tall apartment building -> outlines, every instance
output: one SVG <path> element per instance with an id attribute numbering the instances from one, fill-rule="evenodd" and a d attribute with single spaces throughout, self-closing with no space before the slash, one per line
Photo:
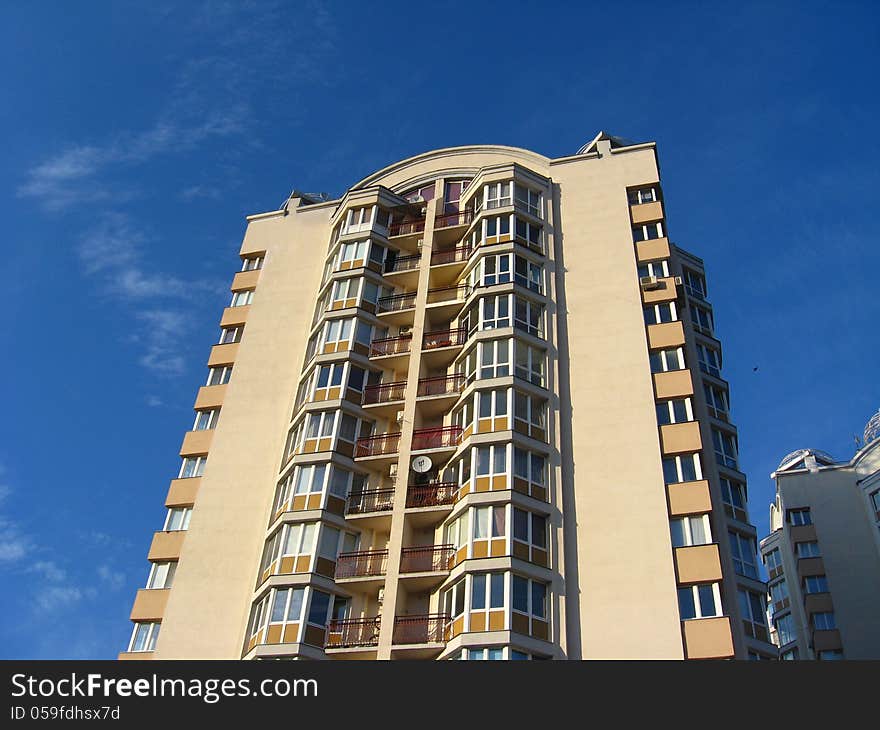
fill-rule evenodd
<path id="1" fill-rule="evenodd" d="M 786 456 L 772 475 L 776 483 L 776 500 L 770 507 L 770 535 L 761 541 L 761 553 L 770 577 L 768 610 L 773 641 L 779 648 L 781 659 L 880 659 L 880 628 L 876 619 L 880 596 L 880 411 L 866 425 L 862 445 L 849 462 L 837 462 L 825 452 L 804 448 Z"/>
<path id="2" fill-rule="evenodd" d="M 756 533 L 747 520 L 745 476 L 737 468 L 737 444 L 701 260 L 669 242 L 655 144 L 631 144 L 602 133 L 572 156 L 554 159 L 523 149 L 490 145 L 447 148 L 405 159 L 364 178 L 336 201 L 294 192 L 281 210 L 249 216 L 231 302 L 219 322 L 221 334 L 208 359 L 209 379 L 195 400 L 196 422 L 179 449 L 183 464 L 165 499 L 169 517 L 149 548 L 150 578 L 134 603 L 132 644 L 120 658 L 330 658 L 518 659 L 774 657 L 766 623 L 765 584 L 758 579 Z"/>

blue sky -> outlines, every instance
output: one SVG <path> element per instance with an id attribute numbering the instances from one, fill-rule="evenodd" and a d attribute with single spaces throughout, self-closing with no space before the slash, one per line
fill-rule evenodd
<path id="1" fill-rule="evenodd" d="M 420 151 L 457 144 L 496 143 L 527 147 L 552 157 L 571 154 L 602 129 L 630 139 L 658 141 L 671 239 L 704 257 L 741 445 L 741 463 L 749 476 L 752 518 L 763 535 L 772 488 L 768 475 L 787 451 L 810 444 L 847 459 L 866 420 L 880 407 L 877 276 L 880 265 L 877 207 L 880 137 L 877 133 L 878 5 L 870 3 L 628 3 L 613 11 L 607 3 L 561 3 L 550 13 L 534 3 L 378 3 L 197 3 L 6 3 L 0 11 L 3 164 L 0 170 L 6 281 L 2 331 L 5 417 L 0 449 L 0 656 L 6 658 L 110 658 L 125 646 L 130 632 L 128 610 L 149 569 L 145 557 L 153 531 L 162 527 L 164 494 L 179 465 L 176 450 L 193 419 L 191 407 L 237 264 L 245 214 L 277 208 L 292 188 L 338 194 L 371 171 Z"/>

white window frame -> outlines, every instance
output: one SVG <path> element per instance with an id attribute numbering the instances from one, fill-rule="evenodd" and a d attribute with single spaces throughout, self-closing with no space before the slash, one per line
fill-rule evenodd
<path id="1" fill-rule="evenodd" d="M 192 507 L 169 507 L 167 511 L 163 527 L 163 531 L 168 532 L 187 531 L 189 526 L 192 514 Z M 179 519 L 179 526 L 173 527 L 171 525 Z"/>
<path id="2" fill-rule="evenodd" d="M 786 515 L 788 524 L 794 526 L 801 526 L 812 525 L 812 519 L 811 510 L 808 506 L 801 508 L 791 508 L 787 510 L 787 515 Z M 807 519 L 803 519 L 805 515 Z"/>
<path id="3" fill-rule="evenodd" d="M 653 276 L 659 278 L 668 278 L 670 275 L 669 261 L 666 259 L 639 264 L 638 269 L 638 273 L 639 277 L 648 276 Z"/>
<path id="4" fill-rule="evenodd" d="M 151 563 L 151 567 L 145 588 L 149 590 L 159 590 L 171 588 L 177 565 L 177 561 L 164 561 Z"/>
<path id="5" fill-rule="evenodd" d="M 651 222 L 632 226 L 633 240 L 636 243 L 643 241 L 659 239 L 665 237 L 664 227 L 662 221 L 655 221 Z"/>
<path id="6" fill-rule="evenodd" d="M 818 541 L 812 540 L 814 541 L 803 541 L 795 543 L 795 554 L 798 559 L 809 558 L 814 558 L 822 556 Z"/>
<path id="7" fill-rule="evenodd" d="M 162 622 L 135 622 L 128 647 L 128 653 L 144 653 L 154 651 Z M 146 637 L 141 648 L 137 648 L 137 641 L 139 633 L 142 627 L 148 627 Z"/>
<path id="8" fill-rule="evenodd" d="M 235 344 L 240 342 L 242 337 L 244 326 L 242 325 L 232 327 L 227 327 L 221 328 L 220 338 L 217 344 Z"/>
<path id="9" fill-rule="evenodd" d="M 512 179 L 505 181 L 493 182 L 485 185 L 485 206 L 487 210 L 508 206 L 512 205 L 513 200 L 512 193 Z"/>
<path id="10" fill-rule="evenodd" d="M 674 462 L 678 481 L 676 482 L 667 482 L 668 484 L 679 483 L 690 481 L 699 481 L 703 479 L 703 474 L 702 470 L 701 459 L 698 452 L 686 454 L 680 454 L 673 456 L 668 456 L 663 459 L 664 462 L 669 461 Z M 692 460 L 694 468 L 695 476 L 693 480 L 684 478 L 685 474 L 684 467 L 684 459 Z"/>
<path id="11" fill-rule="evenodd" d="M 756 556 L 756 547 L 753 540 L 733 530 L 728 530 L 728 536 L 731 547 L 731 551 L 735 572 L 740 575 L 758 580 L 760 580 Z"/>
<path id="12" fill-rule="evenodd" d="M 547 366 L 547 353 L 543 349 L 515 339 L 514 344 L 514 376 L 543 388 L 546 387 L 545 381 Z M 525 363 L 520 363 L 519 355 L 522 351 L 526 353 Z M 536 361 L 540 361 L 540 368 L 535 368 Z"/>
<path id="13" fill-rule="evenodd" d="M 515 329 L 526 332 L 531 335 L 540 339 L 544 339 L 545 329 L 545 309 L 544 305 L 523 297 L 517 296 L 513 296 L 512 308 L 513 324 Z M 525 313 L 526 319 L 522 319 L 519 315 L 519 307 L 521 304 L 525 306 Z M 533 317 L 537 312 L 537 318 Z M 536 319 L 536 323 L 533 323 L 533 319 Z"/>
<path id="14" fill-rule="evenodd" d="M 675 301 L 671 301 L 650 305 L 644 307 L 644 320 L 646 325 L 650 325 L 667 323 L 679 321 L 679 317 Z M 663 318 L 664 312 L 668 312 L 668 318 Z"/>
<path id="15" fill-rule="evenodd" d="M 231 365 L 227 365 L 223 366 L 216 366 L 209 368 L 208 379 L 207 377 L 206 386 L 219 385 L 224 385 L 228 383 L 231 377 L 233 366 Z M 211 383 L 215 378 L 215 373 L 219 373 L 218 383 Z"/>
<path id="16" fill-rule="evenodd" d="M 262 269 L 263 260 L 263 256 L 253 256 L 251 257 L 244 257 L 242 261 L 242 267 L 241 271 L 250 271 Z"/>
<path id="17" fill-rule="evenodd" d="M 243 290 L 234 292 L 231 299 L 230 307 L 236 307 L 250 305 L 253 299 L 254 290 Z"/>
<path id="18" fill-rule="evenodd" d="M 713 540 L 708 514 L 703 514 L 699 515 L 691 515 L 670 519 L 670 530 L 672 538 L 672 544 L 673 548 L 680 547 L 688 547 L 712 544 Z M 676 544 L 675 533 L 672 525 L 681 523 L 681 529 L 682 539 L 681 544 Z M 696 534 L 702 529 L 703 539 L 699 540 Z"/>
<path id="19" fill-rule="evenodd" d="M 545 250 L 544 245 L 544 236 L 543 225 L 532 222 L 518 216 L 514 216 L 513 229 L 514 240 L 523 245 L 530 250 L 535 251 L 543 255 Z"/>
<path id="20" fill-rule="evenodd" d="M 658 425 L 670 425 L 680 423 L 692 422 L 694 418 L 691 397 L 675 398 L 658 402 L 655 409 L 658 416 Z M 675 406 L 680 403 L 683 404 L 685 419 L 678 419 Z M 667 420 L 661 420 L 660 415 L 665 410 Z"/>
<path id="21" fill-rule="evenodd" d="M 656 188 L 652 186 L 630 189 L 627 194 L 629 205 L 639 205 L 659 201 Z"/>
<path id="22" fill-rule="evenodd" d="M 543 218 L 543 193 L 539 190 L 535 190 L 519 182 L 514 182 L 514 198 L 516 207 L 525 211 L 529 214 L 536 218 Z"/>
<path id="23" fill-rule="evenodd" d="M 515 253 L 513 261 L 513 277 L 514 283 L 542 295 L 544 294 L 544 269 L 542 264 L 534 262 L 524 256 Z M 519 273 L 518 269 L 521 262 L 525 268 L 525 273 Z"/>
<path id="24" fill-rule="evenodd" d="M 192 430 L 194 431 L 205 430 L 212 430 L 216 428 L 220 413 L 221 408 L 213 408 L 215 409 L 197 410 Z M 203 421 L 205 425 L 200 425 Z"/>
<path id="25" fill-rule="evenodd" d="M 674 372 L 687 369 L 687 364 L 685 360 L 683 347 L 677 347 L 651 351 L 649 358 L 653 373 L 666 372 Z M 659 361 L 660 370 L 654 369 L 654 364 Z M 674 353 L 677 362 L 673 363 L 672 353 Z M 678 367 L 670 367 L 671 364 L 676 364 Z"/>
<path id="26" fill-rule="evenodd" d="M 689 586 L 681 586 L 678 588 L 679 606 L 679 611 L 681 608 L 681 597 L 682 593 L 689 592 L 692 598 L 695 615 L 690 617 L 681 616 L 681 620 L 693 620 L 718 617 L 723 615 L 723 609 L 721 604 L 719 582 L 696 584 Z M 712 613 L 708 612 L 704 613 L 700 593 L 700 588 L 706 588 L 707 586 L 711 588 L 711 593 L 713 601 Z"/>
<path id="27" fill-rule="evenodd" d="M 201 477 L 203 474 L 207 458 L 206 456 L 183 457 L 178 478 L 190 478 Z M 192 469 L 194 473 L 186 474 L 189 463 L 195 464 Z"/>
<path id="28" fill-rule="evenodd" d="M 526 428 L 526 434 L 539 440 L 546 441 L 549 435 L 548 430 L 548 404 L 546 399 L 536 395 L 514 389 L 512 398 L 513 404 L 511 411 L 514 424 L 518 421 L 524 424 Z M 521 418 L 517 413 L 517 398 L 521 402 L 525 399 L 526 413 L 526 419 Z M 543 432 L 543 436 L 534 435 L 532 431 Z"/>

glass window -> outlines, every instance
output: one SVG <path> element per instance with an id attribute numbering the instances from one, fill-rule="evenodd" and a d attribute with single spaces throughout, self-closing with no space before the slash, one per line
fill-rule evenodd
<path id="1" fill-rule="evenodd" d="M 799 509 L 792 509 L 788 510 L 788 520 L 789 524 L 798 526 L 801 525 L 812 525 L 811 513 L 809 508 L 801 508 Z"/>
<path id="2" fill-rule="evenodd" d="M 826 575 L 820 575 L 816 576 L 809 576 L 804 578 L 804 592 L 807 594 L 822 593 L 826 593 L 829 591 L 827 579 Z"/>
<path id="3" fill-rule="evenodd" d="M 326 626 L 330 604 L 330 594 L 313 589 L 311 589 L 311 600 L 308 618 L 308 623 L 318 626 Z"/>

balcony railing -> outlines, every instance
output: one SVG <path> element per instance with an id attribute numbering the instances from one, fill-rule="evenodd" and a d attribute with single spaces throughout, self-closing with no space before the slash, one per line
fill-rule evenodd
<path id="1" fill-rule="evenodd" d="M 473 210 L 462 211 L 447 213 L 441 216 L 436 217 L 434 227 L 437 229 L 469 224 L 473 218 Z"/>
<path id="2" fill-rule="evenodd" d="M 417 396 L 431 396 L 453 394 L 457 394 L 464 388 L 465 382 L 465 378 L 464 374 L 456 374 L 455 375 L 426 378 L 418 380 Z"/>
<path id="3" fill-rule="evenodd" d="M 393 506 L 393 501 L 394 489 L 377 489 L 375 490 L 366 490 L 353 492 L 348 496 L 347 511 L 348 514 L 362 514 L 390 510 Z"/>
<path id="4" fill-rule="evenodd" d="M 365 387 L 362 398 L 362 405 L 374 404 L 391 402 L 403 400 L 405 396 L 406 381 L 398 381 L 396 382 L 372 385 Z"/>
<path id="5" fill-rule="evenodd" d="M 397 453 L 401 434 L 398 432 L 378 435 L 369 437 L 359 438 L 356 444 L 355 454 L 355 458 L 392 454 Z"/>
<path id="6" fill-rule="evenodd" d="M 388 550 L 376 550 L 374 551 L 363 551 L 344 553 L 340 553 L 337 558 L 335 574 L 336 579 L 355 577 L 380 576 L 385 574 L 387 566 Z"/>
<path id="7" fill-rule="evenodd" d="M 406 335 L 402 336 L 373 340 L 370 344 L 370 350 L 369 355 L 373 357 L 407 353 L 410 352 L 412 339 L 412 335 Z"/>
<path id="8" fill-rule="evenodd" d="M 417 254 L 408 256 L 398 257 L 391 262 L 384 265 L 384 273 L 388 273 L 399 272 L 417 269 L 419 266 L 421 258 L 420 254 Z"/>
<path id="9" fill-rule="evenodd" d="M 461 246 L 446 250 L 440 250 L 432 252 L 431 257 L 431 264 L 432 266 L 457 262 L 467 261 L 474 249 L 470 245 Z"/>
<path id="10" fill-rule="evenodd" d="M 446 641 L 446 630 L 449 620 L 449 614 L 428 614 L 422 615 L 395 617 L 393 636 L 393 644 L 407 644 L 440 643 Z"/>
<path id="11" fill-rule="evenodd" d="M 386 312 L 399 311 L 415 307 L 416 292 L 406 292 L 404 293 L 390 296 L 380 297 L 377 302 L 377 310 L 379 313 Z"/>
<path id="12" fill-rule="evenodd" d="M 435 484 L 420 486 L 409 486 L 407 492 L 406 507 L 413 508 L 442 506 L 454 504 L 459 487 L 456 482 L 440 482 Z"/>
<path id="13" fill-rule="evenodd" d="M 463 284 L 458 286 L 433 289 L 429 289 L 427 293 L 427 304 L 443 303 L 460 301 L 464 301 L 471 292 L 471 288 L 469 284 Z"/>
<path id="14" fill-rule="evenodd" d="M 389 235 L 390 237 L 402 235 L 406 235 L 414 233 L 423 232 L 425 228 L 425 219 L 417 219 L 419 220 L 404 221 L 393 223 L 389 229 Z"/>
<path id="15" fill-rule="evenodd" d="M 423 349 L 427 350 L 453 346 L 463 346 L 467 338 L 467 332 L 466 328 L 452 329 L 428 332 L 424 333 L 423 340 Z"/>
<path id="16" fill-rule="evenodd" d="M 401 548 L 400 573 L 432 572 L 447 571 L 451 569 L 455 550 L 454 546 L 450 544 L 444 544 L 419 547 Z"/>
<path id="17" fill-rule="evenodd" d="M 380 617 L 376 616 L 371 618 L 359 619 L 333 620 L 328 626 L 325 648 L 337 648 L 367 646 L 377 646 L 379 641 Z"/>
<path id="18" fill-rule="evenodd" d="M 461 426 L 450 426 L 448 427 L 415 430 L 413 434 L 412 445 L 412 450 L 430 449 L 435 448 L 455 447 L 460 443 L 463 430 Z M 360 446 L 360 440 L 357 445 Z"/>

